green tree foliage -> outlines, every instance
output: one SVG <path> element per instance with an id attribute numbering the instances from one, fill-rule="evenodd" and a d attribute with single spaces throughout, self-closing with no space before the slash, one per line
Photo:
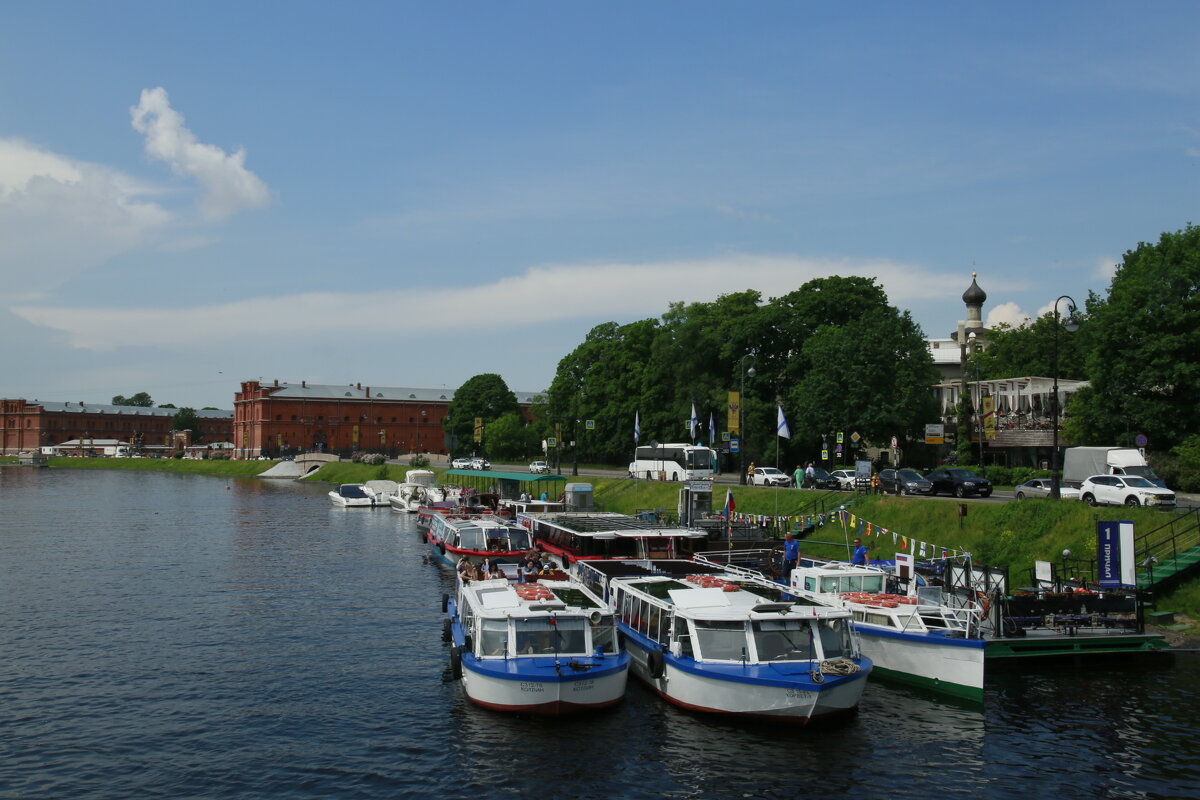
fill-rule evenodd
<path id="1" fill-rule="evenodd" d="M 177 431 L 191 430 L 191 443 L 200 443 L 203 437 L 201 432 L 200 421 L 195 409 L 187 407 L 183 407 L 178 409 L 177 413 L 172 417 L 172 430 Z"/>
<path id="2" fill-rule="evenodd" d="M 1196 387 L 1200 384 L 1200 242 L 1200 227 L 1190 224 L 1180 231 L 1162 234 L 1157 244 L 1142 243 L 1124 255 L 1105 298 L 1093 295 L 1088 299 L 1087 370 L 1092 390 L 1079 392 L 1069 406 L 1067 424 L 1070 437 L 1084 444 L 1131 444 L 1138 432 L 1148 436 L 1152 448 L 1167 450 L 1200 431 L 1200 417 L 1197 413 Z"/>
<path id="3" fill-rule="evenodd" d="M 1014 327 L 1002 324 L 991 330 L 987 347 L 974 355 L 975 363 L 979 366 L 982 379 L 1002 379 L 1023 376 L 1054 377 L 1055 318 L 1052 311 L 1026 325 Z M 1075 332 L 1068 332 L 1063 324 L 1067 314 L 1067 300 L 1059 304 L 1058 336 L 1058 375 L 1059 379 L 1082 380 L 1087 378 L 1086 361 L 1087 345 L 1092 328 L 1081 308 L 1075 316 L 1081 327 Z"/>
<path id="4" fill-rule="evenodd" d="M 888 305 L 885 293 L 872 279 L 834 276 L 810 281 L 796 291 L 764 303 L 760 294 L 752 290 L 724 295 L 709 303 L 672 304 L 660 320 L 644 320 L 622 326 L 610 322 L 596 327 L 580 345 L 560 362 L 550 393 L 550 418 L 564 422 L 564 438 L 573 419 L 595 418 L 597 430 L 580 433 L 581 449 L 587 459 L 619 463 L 631 456 L 634 414 L 640 412 L 642 442 L 688 441 L 690 410 L 695 405 L 700 424 L 696 439 L 707 444 L 710 415 L 719 433 L 727 429 L 728 392 L 746 388 L 742 400 L 745 428 L 742 444 L 748 459 L 773 464 L 776 444 L 782 444 L 781 464 L 797 463 L 819 455 L 821 433 L 856 430 L 868 438 L 915 432 L 938 416 L 928 389 L 937 379 L 922 333 L 909 316 Z M 776 403 L 783 402 L 793 434 L 791 441 L 776 437 Z"/>
<path id="5" fill-rule="evenodd" d="M 121 406 L 144 407 L 153 407 L 154 403 L 150 395 L 143 391 L 135 394 L 129 397 L 119 395 L 112 397 L 112 405 Z"/>
<path id="6" fill-rule="evenodd" d="M 455 393 L 454 398 L 449 407 L 443 427 L 447 434 L 455 438 L 455 452 L 465 452 L 473 449 L 474 420 L 481 417 L 485 426 L 510 413 L 520 413 L 516 397 L 499 374 L 487 373 L 474 376 L 466 381 Z M 485 438 L 484 449 L 490 445 Z"/>
<path id="7" fill-rule="evenodd" d="M 510 412 L 485 425 L 484 438 L 489 455 L 493 458 L 522 459 L 534 456 L 540 457 L 541 449 L 541 436 L 536 426 L 527 423 L 520 413 Z"/>

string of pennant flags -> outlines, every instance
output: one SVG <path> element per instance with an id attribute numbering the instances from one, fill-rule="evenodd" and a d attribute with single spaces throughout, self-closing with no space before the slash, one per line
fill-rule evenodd
<path id="1" fill-rule="evenodd" d="M 803 529 L 823 526 L 832 523 L 839 523 L 859 537 L 874 537 L 878 539 L 890 536 L 894 547 L 903 552 L 910 552 L 919 558 L 960 558 L 967 555 L 965 551 L 915 539 L 862 518 L 845 509 L 838 509 L 833 511 L 807 515 L 765 515 L 731 512 L 731 521 L 756 526 L 763 529 L 785 532 L 796 527 Z"/>

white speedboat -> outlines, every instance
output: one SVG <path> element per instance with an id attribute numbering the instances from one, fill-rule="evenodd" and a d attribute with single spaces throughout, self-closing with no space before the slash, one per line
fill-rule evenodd
<path id="1" fill-rule="evenodd" d="M 985 638 L 980 627 L 985 620 L 987 609 L 972 599 L 962 598 L 957 601 L 938 587 L 919 588 L 916 580 L 908 581 L 908 589 L 900 593 L 887 591 L 892 573 L 880 567 L 803 558 L 791 574 L 791 590 L 795 596 L 845 609 L 851 613 L 863 653 L 871 658 L 879 675 L 975 701 L 983 700 Z"/>
<path id="2" fill-rule="evenodd" d="M 422 506 L 431 506 L 445 499 L 443 491 L 435 485 L 436 475 L 432 470 L 414 469 L 406 472 L 405 481 L 399 484 L 396 491 L 388 501 L 394 510 L 409 513 L 417 513 Z"/>
<path id="3" fill-rule="evenodd" d="M 327 493 L 333 504 L 340 507 L 371 507 L 375 505 L 373 494 L 362 484 L 342 484 Z"/>
<path id="4" fill-rule="evenodd" d="M 384 479 L 367 480 L 363 485 L 367 493 L 371 496 L 373 505 L 378 506 L 384 506 L 389 504 L 390 499 L 396 495 L 400 485 L 395 481 Z"/>
<path id="5" fill-rule="evenodd" d="M 442 597 L 447 616 L 445 636 L 450 642 L 450 677 L 461 680 L 469 701 L 494 710 L 550 715 L 560 715 L 612 706 L 624 697 L 631 656 L 620 649 L 611 607 L 574 580 L 544 580 L 537 583 L 511 583 L 505 579 L 459 582 L 455 598 Z"/>
<path id="6" fill-rule="evenodd" d="M 590 560 L 576 562 L 575 571 L 581 582 L 611 603 L 618 615 L 618 626 L 631 657 L 633 673 L 667 701 L 696 711 L 798 724 L 852 710 L 858 705 L 872 662 L 860 653 L 847 610 L 791 597 L 784 587 L 760 575 L 736 574 L 707 563 L 678 560 Z"/>

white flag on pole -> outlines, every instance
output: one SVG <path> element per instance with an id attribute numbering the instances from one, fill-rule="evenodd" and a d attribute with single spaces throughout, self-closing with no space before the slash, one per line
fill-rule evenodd
<path id="1" fill-rule="evenodd" d="M 694 442 L 696 438 L 696 432 L 698 424 L 697 414 L 694 401 L 691 408 L 690 426 L 690 439 Z"/>
<path id="2" fill-rule="evenodd" d="M 777 431 L 777 435 L 781 437 L 791 439 L 791 434 L 783 410 L 782 405 L 778 405 Z"/>
<path id="3" fill-rule="evenodd" d="M 633 438 L 635 445 L 639 442 L 640 436 L 640 410 L 635 411 L 635 422 L 633 434 Z"/>

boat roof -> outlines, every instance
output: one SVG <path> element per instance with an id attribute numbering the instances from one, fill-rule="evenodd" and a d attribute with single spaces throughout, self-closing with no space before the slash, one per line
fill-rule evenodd
<path id="1" fill-rule="evenodd" d="M 520 597 L 517 590 L 518 585 L 501 578 L 470 582 L 464 588 L 464 595 L 479 614 L 486 617 L 544 616 L 569 614 L 573 616 L 585 615 L 597 610 L 605 614 L 612 614 L 612 608 L 576 580 L 539 580 L 537 584 L 545 587 L 555 594 L 554 599 L 536 599 Z M 583 601 L 572 604 L 577 599 Z"/>
<path id="2" fill-rule="evenodd" d="M 528 533 L 528 530 L 512 521 L 493 515 L 476 515 L 460 518 L 442 514 L 436 515 L 448 527 L 456 529 L 463 529 L 472 527 L 485 528 L 517 528 Z"/>
<path id="3" fill-rule="evenodd" d="M 633 538 L 657 538 L 668 537 L 708 539 L 707 532 L 696 529 L 667 526 L 628 515 L 611 512 L 527 512 L 518 516 L 555 526 L 578 535 L 600 539 Z"/>

